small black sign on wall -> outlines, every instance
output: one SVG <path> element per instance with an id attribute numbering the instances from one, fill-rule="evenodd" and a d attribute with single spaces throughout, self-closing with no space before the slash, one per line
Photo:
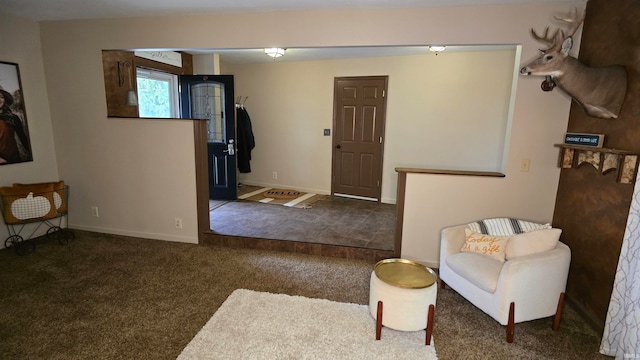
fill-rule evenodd
<path id="1" fill-rule="evenodd" d="M 574 133 L 566 133 L 565 135 L 564 144 L 597 147 L 599 148 L 603 146 L 604 136 L 603 134 L 596 134 Z"/>

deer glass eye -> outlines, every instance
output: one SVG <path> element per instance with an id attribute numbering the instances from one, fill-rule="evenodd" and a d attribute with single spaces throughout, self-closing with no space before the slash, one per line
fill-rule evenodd
<path id="1" fill-rule="evenodd" d="M 551 55 L 546 55 L 544 58 L 545 61 L 549 61 L 553 59 L 553 56 Z"/>

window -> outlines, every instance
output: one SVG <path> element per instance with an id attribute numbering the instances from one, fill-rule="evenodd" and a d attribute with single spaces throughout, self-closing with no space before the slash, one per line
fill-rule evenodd
<path id="1" fill-rule="evenodd" d="M 176 75 L 160 71 L 143 68 L 136 68 L 137 86 L 139 109 L 139 117 L 162 118 L 179 118 L 178 85 L 178 80 Z"/>

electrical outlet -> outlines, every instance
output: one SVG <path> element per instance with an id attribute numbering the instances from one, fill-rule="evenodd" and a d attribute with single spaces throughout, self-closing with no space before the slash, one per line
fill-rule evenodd
<path id="1" fill-rule="evenodd" d="M 530 168 L 530 159 L 522 159 L 521 162 L 520 167 L 520 171 L 523 172 L 528 172 Z"/>
<path id="2" fill-rule="evenodd" d="M 99 213 L 98 208 L 97 206 L 91 206 L 91 213 L 93 217 L 99 217 Z"/>
<path id="3" fill-rule="evenodd" d="M 182 229 L 183 227 L 182 218 L 175 218 L 175 227 L 178 229 Z"/>
<path id="4" fill-rule="evenodd" d="M 278 177 L 278 176 L 277 172 L 273 172 L 272 174 L 272 178 L 275 179 L 279 178 Z"/>

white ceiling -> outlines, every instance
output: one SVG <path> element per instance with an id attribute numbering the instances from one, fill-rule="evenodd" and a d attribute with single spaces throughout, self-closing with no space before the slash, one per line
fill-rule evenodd
<path id="1" fill-rule="evenodd" d="M 186 15 L 195 14 L 199 15 L 226 12 L 261 12 L 295 10 L 340 9 L 353 8 L 398 8 L 473 5 L 484 5 L 508 3 L 543 2 L 572 2 L 576 0 L 0 0 L 0 12 L 37 21 L 50 21 L 84 19 Z M 299 48 L 287 50 L 287 54 L 276 61 L 298 61 L 337 58 L 346 58 L 402 55 L 428 53 L 426 44 L 406 44 L 417 46 L 386 47 Z M 189 49 L 190 54 L 220 52 L 221 61 L 232 63 L 269 62 L 273 60 L 265 54 L 262 49 Z M 484 49 L 488 48 L 449 46 L 446 51 L 464 51 Z M 185 50 L 183 49 L 163 49 L 167 50 Z"/>
<path id="2" fill-rule="evenodd" d="M 225 12 L 255 12 L 299 10 L 362 8 L 401 8 L 468 5 L 487 5 L 491 4 L 545 2 L 572 2 L 576 0 L 0 0 L 0 12 L 4 12 L 12 15 L 39 21 L 126 17 L 157 16 L 199 14 L 197 15 Z"/>

